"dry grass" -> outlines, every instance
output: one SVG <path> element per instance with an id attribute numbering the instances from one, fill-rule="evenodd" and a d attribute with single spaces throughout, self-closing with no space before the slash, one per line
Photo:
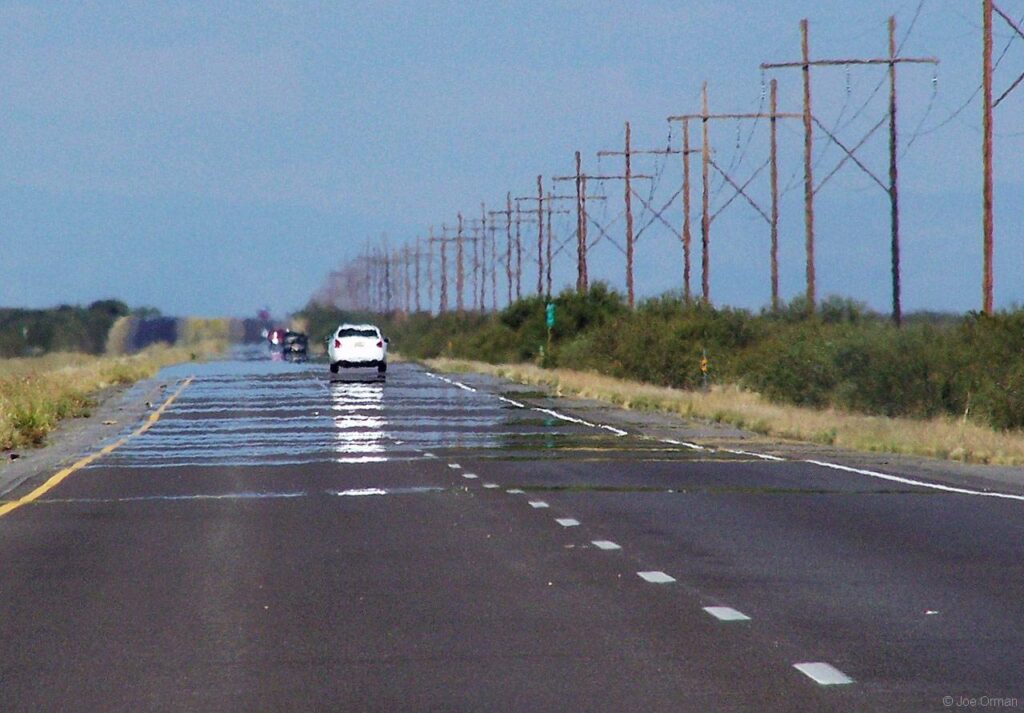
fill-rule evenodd
<path id="1" fill-rule="evenodd" d="M 706 393 L 685 391 L 564 369 L 544 369 L 531 365 L 497 365 L 463 360 L 433 359 L 426 362 L 431 368 L 442 371 L 487 373 L 522 383 L 548 386 L 556 393 L 593 399 L 629 409 L 651 410 L 728 424 L 774 438 L 797 440 L 832 445 L 859 451 L 914 455 L 985 464 L 1024 465 L 1024 432 L 999 432 L 973 423 L 947 418 L 924 420 L 867 416 L 831 410 L 818 410 L 770 403 L 758 394 L 731 386 L 716 386 Z"/>
<path id="2" fill-rule="evenodd" d="M 162 366 L 191 360 L 218 350 L 218 344 L 213 342 L 185 347 L 155 346 L 131 356 L 97 356 L 61 353 L 39 357 L 0 360 L 0 448 L 8 449 L 40 445 L 63 418 L 88 415 L 95 403 L 94 394 L 113 385 L 128 384 L 153 376 Z"/>

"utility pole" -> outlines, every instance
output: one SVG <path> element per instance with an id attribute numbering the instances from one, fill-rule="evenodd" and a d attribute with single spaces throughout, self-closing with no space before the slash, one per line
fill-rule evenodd
<path id="1" fill-rule="evenodd" d="M 983 22 L 983 117 L 982 126 L 983 130 L 982 149 L 983 171 L 983 310 L 988 316 L 993 313 L 993 237 L 994 230 L 993 207 L 993 156 L 992 55 L 992 19 L 993 4 L 992 0 L 982 0 Z"/>
<path id="2" fill-rule="evenodd" d="M 442 237 L 434 237 L 432 227 L 430 242 L 432 244 L 436 242 L 440 244 L 440 284 L 439 313 L 444 313 L 448 311 L 448 280 L 447 257 L 447 245 L 450 243 L 460 243 L 459 237 L 449 237 L 448 233 L 449 229 L 447 225 L 442 224 Z"/>
<path id="3" fill-rule="evenodd" d="M 900 64 L 939 64 L 935 57 L 897 57 L 895 37 L 895 18 L 891 15 L 888 20 L 888 56 L 879 58 L 821 59 L 812 61 L 809 55 L 808 22 L 805 18 L 800 22 L 802 59 L 798 62 L 762 63 L 761 69 L 801 68 L 803 79 L 804 166 L 805 170 L 805 222 L 807 265 L 807 293 L 808 309 L 813 312 L 815 300 L 813 196 L 847 160 L 851 160 L 878 184 L 889 195 L 890 207 L 892 294 L 893 305 L 892 318 L 897 327 L 902 322 L 899 233 L 898 176 L 897 156 L 898 150 L 897 123 L 896 66 Z M 883 65 L 888 67 L 889 83 L 889 184 L 882 181 L 856 157 L 855 153 L 875 130 L 873 129 L 852 149 L 846 146 L 814 116 L 811 107 L 810 68 L 814 66 L 848 67 L 855 65 Z M 813 125 L 817 125 L 845 154 L 839 165 L 816 188 L 813 183 L 812 170 Z"/>
<path id="4" fill-rule="evenodd" d="M 505 261 L 507 284 L 507 303 L 511 304 L 513 300 L 512 257 L 512 252 L 513 240 L 512 235 L 513 213 L 511 192 L 506 194 L 506 210 L 490 211 L 487 213 L 492 217 L 500 215 L 505 217 L 506 221 L 506 257 Z"/>
<path id="5" fill-rule="evenodd" d="M 403 272 L 402 277 L 404 297 L 404 312 L 409 315 L 412 306 L 411 301 L 411 282 L 410 275 L 411 249 L 409 245 L 405 244 L 401 249 Z"/>
<path id="6" fill-rule="evenodd" d="M 576 191 L 575 195 L 576 203 L 577 225 L 576 233 L 577 243 L 577 292 L 584 295 L 589 289 L 587 258 L 589 248 L 588 237 L 588 217 L 586 205 L 587 200 L 605 200 L 605 196 L 587 195 L 587 180 L 608 180 L 622 177 L 606 176 L 592 176 L 585 174 L 582 170 L 581 156 L 580 151 L 575 151 L 575 174 L 566 176 L 557 176 L 552 178 L 552 182 L 572 181 L 575 185 Z M 639 175 L 632 178 L 641 178 Z"/>
<path id="7" fill-rule="evenodd" d="M 777 81 L 773 79 L 770 85 L 769 112 L 735 113 L 710 113 L 708 109 L 706 81 L 702 88 L 702 111 L 698 114 L 687 114 L 669 117 L 670 122 L 677 120 L 683 122 L 684 179 L 683 195 L 684 214 L 683 223 L 687 230 L 684 234 L 684 290 L 689 300 L 689 244 L 688 225 L 690 220 L 689 193 L 689 163 L 685 158 L 685 153 L 689 151 L 689 121 L 699 119 L 702 123 L 702 222 L 702 279 L 703 301 L 709 302 L 709 229 L 715 218 L 738 196 L 743 197 L 766 222 L 770 230 L 770 246 L 771 302 L 773 311 L 778 308 L 779 298 L 777 254 L 778 250 L 778 208 L 777 119 L 801 119 L 801 113 L 779 113 L 777 109 Z M 769 165 L 771 205 L 768 213 L 747 193 L 747 187 L 766 165 L 762 164 L 743 185 L 736 180 L 712 158 L 707 129 L 709 122 L 719 120 L 755 120 L 769 119 L 769 157 L 766 164 Z M 709 213 L 708 188 L 708 178 L 709 168 L 714 168 L 733 188 L 735 194 L 714 214 Z"/>
<path id="8" fill-rule="evenodd" d="M 632 199 L 635 194 L 632 184 L 633 178 L 652 178 L 648 176 L 633 176 L 632 171 L 632 155 L 666 155 L 680 153 L 680 151 L 669 148 L 658 150 L 637 150 L 631 148 L 631 129 L 630 122 L 626 121 L 625 126 L 625 145 L 623 151 L 599 151 L 597 156 L 624 156 L 624 170 L 623 179 L 625 187 L 626 251 L 626 279 L 628 302 L 632 308 L 634 301 L 634 248 L 635 244 L 632 205 Z"/>
<path id="9" fill-rule="evenodd" d="M 554 196 L 549 192 L 546 197 L 543 192 L 542 181 L 542 176 L 537 175 L 537 186 L 538 192 L 537 196 L 516 197 L 515 201 L 536 201 L 536 220 L 538 227 L 537 252 L 537 294 L 542 297 L 545 293 L 545 269 L 547 274 L 548 292 L 550 294 L 550 279 L 551 241 L 550 228 L 552 207 L 550 201 L 571 199 L 575 196 Z M 545 216 L 548 229 L 546 254 L 548 259 L 545 261 L 545 238 L 544 234 Z"/>
<path id="10" fill-rule="evenodd" d="M 481 236 L 483 259 L 483 270 L 481 278 L 480 299 L 480 308 L 483 312 L 486 308 L 486 286 L 487 278 L 489 274 L 493 276 L 493 266 L 495 259 L 493 248 L 491 252 L 491 270 L 488 270 L 487 256 L 488 238 L 487 232 L 489 227 L 487 220 L 487 212 L 484 202 L 480 202 L 481 216 L 480 220 L 481 230 Z M 490 242 L 493 243 L 493 229 L 490 236 Z M 492 278 L 492 290 L 494 281 Z"/>
<path id="11" fill-rule="evenodd" d="M 415 286 L 415 309 L 417 313 L 421 311 L 420 268 L 420 264 L 422 255 L 421 244 L 421 240 L 419 235 L 417 235 L 415 245 L 415 268 L 414 272 Z"/>
<path id="12" fill-rule="evenodd" d="M 463 249 L 463 217 L 460 211 L 457 215 L 457 226 L 456 247 L 457 255 L 456 260 L 457 264 L 456 271 L 456 308 L 458 313 L 462 314 L 464 310 L 463 292 L 464 288 L 464 272 Z"/>
<path id="13" fill-rule="evenodd" d="M 985 313 L 991 315 L 993 311 L 993 276 L 994 272 L 993 249 L 994 215 L 993 143 L 993 111 L 1024 79 L 1024 72 L 993 102 L 992 97 L 992 82 L 993 76 L 992 49 L 993 11 L 1000 16 L 1018 37 L 1024 38 L 1024 31 L 1016 21 L 991 0 L 982 0 L 983 24 L 983 57 L 982 61 L 983 111 L 983 251 L 984 255 L 983 278 L 983 308 Z"/>

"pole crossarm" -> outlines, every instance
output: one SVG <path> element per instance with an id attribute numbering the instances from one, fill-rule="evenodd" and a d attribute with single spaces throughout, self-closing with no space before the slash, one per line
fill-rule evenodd
<path id="1" fill-rule="evenodd" d="M 939 64 L 939 59 L 934 57 L 921 57 L 917 58 L 897 57 L 896 58 L 842 59 L 813 60 L 806 62 L 801 61 L 770 63 L 761 63 L 760 68 L 765 70 L 783 68 L 799 68 L 817 66 L 875 65 L 910 64 Z"/>
<path id="2" fill-rule="evenodd" d="M 798 119 L 802 118 L 802 114 L 796 113 L 771 113 L 758 112 L 754 113 L 725 113 L 705 114 L 699 113 L 678 115 L 668 117 L 668 121 L 715 120 L 728 120 L 776 118 L 777 119 Z M 702 149 L 690 149 L 688 153 L 700 153 Z"/>
<path id="3" fill-rule="evenodd" d="M 746 189 L 770 162 L 766 161 L 760 165 L 742 185 L 738 184 L 726 171 L 719 167 L 715 161 L 709 158 L 709 163 L 729 184 L 735 191 L 733 195 L 714 213 L 709 217 L 709 222 L 713 222 L 736 198 L 742 196 L 765 220 L 769 227 L 772 223 L 770 216 L 746 193 Z"/>
<path id="4" fill-rule="evenodd" d="M 661 149 L 659 150 L 630 150 L 629 155 L 672 155 L 681 153 L 681 149 Z M 622 156 L 627 155 L 625 151 L 602 150 L 597 152 L 597 157 L 616 156 Z"/>
<path id="5" fill-rule="evenodd" d="M 828 129 L 814 116 L 812 120 L 822 131 L 833 142 L 846 154 L 829 174 L 818 185 L 814 190 L 815 194 L 834 176 L 847 160 L 851 160 L 881 187 L 884 192 L 888 193 L 891 189 L 857 158 L 855 154 L 879 128 L 885 124 L 889 117 L 883 116 L 878 123 L 864 135 L 862 139 L 851 149 L 847 147 Z"/>

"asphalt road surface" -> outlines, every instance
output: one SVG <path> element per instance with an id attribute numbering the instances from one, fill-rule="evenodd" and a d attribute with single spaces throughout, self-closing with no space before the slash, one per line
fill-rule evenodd
<path id="1" fill-rule="evenodd" d="M 166 371 L 167 405 L 107 444 L 107 452 L 53 481 L 45 472 L 2 497 L 0 524 L 0 711 L 927 711 L 1024 708 L 1024 500 L 959 493 L 809 463 L 773 459 L 644 436 L 513 387 L 477 387 L 409 365 L 393 364 L 384 383 L 372 372 L 332 380 L 325 365 L 272 362 L 263 351 L 247 357 Z"/>

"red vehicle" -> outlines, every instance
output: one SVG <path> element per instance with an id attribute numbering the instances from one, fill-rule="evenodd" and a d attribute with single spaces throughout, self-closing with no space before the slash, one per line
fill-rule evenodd
<path id="1" fill-rule="evenodd" d="M 269 343 L 274 346 L 279 346 L 283 345 L 285 339 L 286 331 L 287 330 L 280 328 L 269 330 L 267 338 Z"/>

